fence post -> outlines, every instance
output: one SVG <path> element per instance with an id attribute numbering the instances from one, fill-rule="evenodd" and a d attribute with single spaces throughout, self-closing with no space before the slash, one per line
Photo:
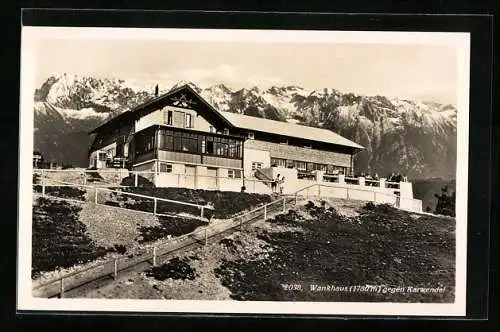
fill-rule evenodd
<path id="1" fill-rule="evenodd" d="M 348 200 L 350 199 L 349 190 L 349 188 L 346 188 L 346 196 Z"/>
<path id="2" fill-rule="evenodd" d="M 86 176 L 86 172 L 84 171 L 82 172 L 83 180 L 83 185 L 86 185 L 87 183 Z"/>
<path id="3" fill-rule="evenodd" d="M 204 215 L 204 207 L 202 206 L 200 207 L 201 211 L 200 213 L 201 217 L 202 219 Z"/>
<path id="4" fill-rule="evenodd" d="M 157 200 L 158 199 L 154 198 L 154 207 L 153 214 L 156 215 L 157 207 Z"/>
<path id="5" fill-rule="evenodd" d="M 283 201 L 283 213 L 285 213 L 286 209 L 286 199 L 284 196 Z"/>
<path id="6" fill-rule="evenodd" d="M 95 201 L 94 201 L 96 205 L 98 202 L 98 187 L 95 187 Z"/>
<path id="7" fill-rule="evenodd" d="M 42 197 L 45 197 L 45 185 L 43 182 L 42 187 Z"/>
<path id="8" fill-rule="evenodd" d="M 153 266 L 156 266 L 156 246 L 154 246 L 153 249 Z"/>
<path id="9" fill-rule="evenodd" d="M 268 219 L 267 218 L 267 205 L 265 205 L 264 208 L 264 220 Z"/>
<path id="10" fill-rule="evenodd" d="M 137 187 L 138 187 L 138 175 L 137 171 L 135 172 L 134 173 L 134 186 Z"/>
<path id="11" fill-rule="evenodd" d="M 115 258 L 114 261 L 114 278 L 116 281 L 117 277 L 118 269 L 117 270 L 118 263 L 118 259 Z"/>
<path id="12" fill-rule="evenodd" d="M 63 283 L 64 278 L 61 278 L 60 281 L 60 298 L 63 298 L 64 296 L 64 281 Z"/>

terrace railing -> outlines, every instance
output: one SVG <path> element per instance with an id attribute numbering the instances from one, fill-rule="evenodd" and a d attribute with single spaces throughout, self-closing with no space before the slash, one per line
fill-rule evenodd
<path id="1" fill-rule="evenodd" d="M 303 188 L 295 192 L 293 195 L 298 202 L 300 196 L 301 197 L 334 198 L 357 200 L 368 201 L 383 203 L 389 203 L 399 207 L 399 196 L 391 193 L 387 193 L 368 189 L 329 185 L 318 183 Z"/>

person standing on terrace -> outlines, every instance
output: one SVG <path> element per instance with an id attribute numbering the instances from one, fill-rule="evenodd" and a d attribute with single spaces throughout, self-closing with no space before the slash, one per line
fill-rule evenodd
<path id="1" fill-rule="evenodd" d="M 280 195 L 284 194 L 283 193 L 283 190 L 285 178 L 283 175 L 281 179 L 280 180 L 278 176 L 278 180 L 279 184 Z"/>
<path id="2" fill-rule="evenodd" d="M 279 181 L 280 174 L 277 174 L 276 178 L 272 179 L 271 186 L 273 194 L 274 192 L 275 194 L 277 190 L 277 186 Z"/>

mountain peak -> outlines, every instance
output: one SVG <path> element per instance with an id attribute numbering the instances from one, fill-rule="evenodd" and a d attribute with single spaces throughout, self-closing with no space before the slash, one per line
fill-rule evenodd
<path id="1" fill-rule="evenodd" d="M 195 91 L 199 93 L 202 89 L 196 85 L 196 84 L 191 81 L 184 80 L 180 80 L 182 81 L 179 81 L 175 84 L 174 84 L 170 90 L 172 90 L 181 87 L 185 85 L 189 86 L 195 90 Z"/>
<path id="2" fill-rule="evenodd" d="M 211 86 L 205 90 L 217 91 L 217 90 L 222 92 L 225 93 L 229 93 L 227 94 L 233 93 L 232 89 L 229 88 L 222 83 L 221 83 Z"/>

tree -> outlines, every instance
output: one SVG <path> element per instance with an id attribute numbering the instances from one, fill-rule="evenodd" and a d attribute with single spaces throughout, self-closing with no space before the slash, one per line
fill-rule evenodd
<path id="1" fill-rule="evenodd" d="M 441 189 L 441 194 L 436 194 L 434 195 L 437 199 L 436 207 L 434 212 L 435 214 L 446 215 L 455 217 L 455 205 L 456 195 L 455 191 L 449 192 L 448 189 L 448 184 Z"/>

